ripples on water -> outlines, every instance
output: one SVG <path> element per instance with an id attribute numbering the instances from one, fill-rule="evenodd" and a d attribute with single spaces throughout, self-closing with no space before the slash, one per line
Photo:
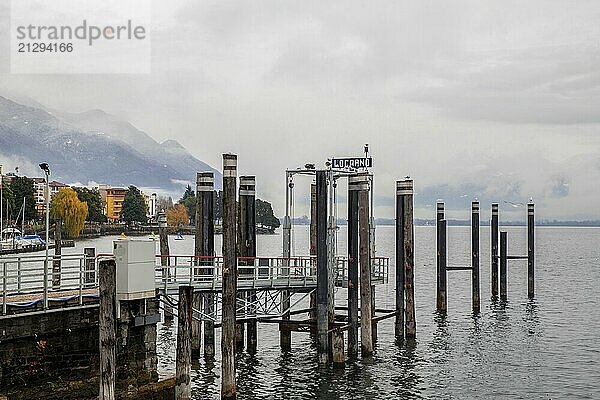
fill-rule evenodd
<path id="1" fill-rule="evenodd" d="M 278 327 L 272 324 L 259 324 L 257 355 L 240 354 L 237 361 L 238 393 L 240 399 L 369 398 L 376 399 L 409 398 L 600 398 L 600 292 L 597 287 L 600 282 L 600 228 L 537 228 L 536 233 L 536 301 L 527 301 L 526 261 L 509 261 L 508 303 L 490 301 L 489 228 L 481 227 L 481 314 L 473 317 L 470 302 L 470 272 L 448 272 L 448 314 L 445 318 L 435 314 L 435 229 L 431 227 L 415 227 L 416 255 L 415 282 L 416 292 L 417 340 L 399 345 L 394 343 L 392 318 L 379 324 L 379 337 L 373 357 L 350 362 L 342 370 L 318 367 L 315 348 L 307 333 L 294 333 L 292 353 L 284 354 L 279 350 Z M 219 398 L 220 390 L 220 331 L 216 332 L 217 355 L 214 362 L 201 360 L 192 366 L 193 399 Z M 175 372 L 176 320 L 174 325 L 159 324 L 159 367 L 161 374 Z M 470 264 L 470 229 L 466 227 L 449 227 L 449 264 Z M 394 258 L 394 227 L 377 227 L 377 254 Z M 509 231 L 509 254 L 526 254 L 526 228 L 510 227 Z M 275 236 L 258 236 L 258 248 L 261 255 L 278 256 L 281 252 L 281 237 Z M 377 287 L 377 307 L 394 307 L 394 286 L 390 284 Z M 308 249 L 308 227 L 295 227 L 295 249 Z M 172 253 L 188 254 L 192 251 L 193 237 L 186 237 L 185 241 L 171 242 Z M 110 251 L 110 239 L 102 238 L 84 244 L 98 246 L 100 251 Z M 347 292 L 341 288 L 336 295 L 338 303 L 346 304 Z M 339 233 L 341 253 L 345 252 L 345 227 Z M 220 236 L 215 247 L 220 250 Z M 389 282 L 394 282 L 393 270 Z"/>

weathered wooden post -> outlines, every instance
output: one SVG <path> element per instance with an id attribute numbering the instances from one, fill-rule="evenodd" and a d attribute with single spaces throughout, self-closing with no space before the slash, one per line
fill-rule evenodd
<path id="1" fill-rule="evenodd" d="M 158 213 L 159 233 L 159 244 L 161 257 L 162 277 L 164 281 L 168 280 L 170 277 L 169 264 L 170 266 L 169 247 L 166 215 L 164 210 Z M 163 303 L 164 316 L 165 322 L 172 322 L 174 317 L 173 312 L 173 306 L 169 303 L 166 291 L 163 295 L 164 299 Z"/>
<path id="2" fill-rule="evenodd" d="M 286 215 L 283 222 L 283 265 L 281 271 L 282 276 L 289 275 L 290 260 L 291 254 L 291 230 L 292 222 L 289 213 L 291 202 L 291 195 L 294 184 L 292 179 L 292 175 L 286 171 Z M 290 301 L 290 292 L 287 290 L 282 290 L 280 295 L 281 309 L 283 313 L 282 319 L 284 322 L 279 324 L 280 342 L 280 346 L 281 350 L 286 352 L 291 350 L 291 331 L 285 321 L 291 320 L 289 310 L 291 302 Z"/>
<path id="3" fill-rule="evenodd" d="M 116 366 L 116 264 L 115 260 L 109 259 L 99 261 L 99 342 L 100 364 L 100 377 L 99 400 L 114 400 L 115 396 Z"/>
<path id="4" fill-rule="evenodd" d="M 61 271 L 62 237 L 62 220 L 58 219 L 55 223 L 54 242 L 55 246 L 54 249 L 54 253 L 52 271 L 53 272 L 52 279 L 52 285 L 53 289 L 59 289 L 61 282 Z"/>
<path id="5" fill-rule="evenodd" d="M 333 363 L 335 367 L 343 368 L 345 362 L 344 349 L 344 339 L 343 330 L 337 329 L 332 332 Z"/>
<path id="6" fill-rule="evenodd" d="M 348 237 L 347 241 L 348 255 L 348 323 L 351 325 L 348 331 L 348 356 L 354 359 L 358 354 L 358 345 L 359 337 L 358 332 L 359 328 L 358 324 L 359 308 L 358 294 L 359 286 L 359 252 L 358 229 L 358 192 L 361 182 L 361 177 L 358 175 L 351 175 L 348 179 Z"/>
<path id="7" fill-rule="evenodd" d="M 503 301 L 507 299 L 507 245 L 508 247 L 507 238 L 507 232 L 500 232 L 500 293 L 500 297 Z"/>
<path id="8" fill-rule="evenodd" d="M 358 193 L 359 242 L 360 282 L 360 293 L 361 297 L 360 301 L 361 315 L 361 355 L 364 357 L 369 356 L 373 353 L 372 306 L 371 278 L 370 231 L 369 192 L 369 186 L 367 174 L 359 174 Z"/>
<path id="9" fill-rule="evenodd" d="M 404 338 L 405 326 L 404 316 L 405 310 L 405 274 L 407 264 L 414 265 L 414 239 L 413 216 L 413 181 L 409 178 L 397 182 L 396 211 L 396 304 L 395 335 L 396 339 L 400 340 Z"/>
<path id="10" fill-rule="evenodd" d="M 446 268 L 446 258 L 447 254 L 446 245 L 446 232 L 447 226 L 446 221 L 444 218 L 444 202 L 438 202 L 437 205 L 437 311 L 443 313 L 447 312 L 447 290 L 446 279 L 447 275 Z"/>
<path id="11" fill-rule="evenodd" d="M 404 260 L 405 282 L 405 319 L 406 329 L 405 334 L 406 338 L 411 339 L 416 338 L 416 315 L 415 306 L 414 283 L 414 232 L 412 216 L 413 216 L 413 197 L 411 193 L 404 196 L 404 212 L 406 220 L 404 226 Z M 412 180 L 411 182 L 411 187 L 412 189 Z"/>
<path id="12" fill-rule="evenodd" d="M 317 208 L 316 185 L 315 183 L 311 183 L 310 212 L 310 252 L 309 252 L 311 259 L 310 264 L 311 270 L 311 274 L 316 274 L 315 270 L 312 269 L 316 267 L 317 243 Z M 309 320 L 312 322 L 316 322 L 316 290 L 310 293 L 310 305 Z M 313 336 L 317 334 L 316 324 L 313 324 L 310 329 Z"/>
<path id="13" fill-rule="evenodd" d="M 221 343 L 222 363 L 221 394 L 222 398 L 236 398 L 235 340 L 236 306 L 237 279 L 236 234 L 236 188 L 237 166 L 237 156 L 232 154 L 223 154 L 223 198 L 222 213 L 223 217 L 222 226 L 223 231 L 222 248 L 223 259 L 222 284 L 222 327 L 221 332 L 222 336 Z"/>
<path id="14" fill-rule="evenodd" d="M 479 275 L 480 269 L 480 256 L 479 252 L 480 248 L 479 224 L 480 220 L 479 215 L 479 201 L 472 201 L 472 225 L 471 229 L 472 241 L 472 308 L 474 313 L 479 313 L 480 309 L 480 279 Z"/>
<path id="15" fill-rule="evenodd" d="M 527 205 L 528 210 L 527 229 L 528 235 L 527 242 L 528 254 L 527 252 L 528 268 L 528 298 L 533 300 L 535 289 L 535 248 L 534 239 L 535 241 L 534 232 L 535 227 L 534 210 L 534 205 L 531 200 Z"/>
<path id="16" fill-rule="evenodd" d="M 498 204 L 493 202 L 491 212 L 491 291 L 492 297 L 498 297 L 498 245 L 499 219 Z"/>
<path id="17" fill-rule="evenodd" d="M 95 266 L 96 262 L 95 258 L 96 256 L 96 252 L 95 248 L 84 248 L 85 261 L 84 268 L 85 272 L 84 277 L 84 282 L 87 286 L 95 283 L 96 277 Z"/>
<path id="18" fill-rule="evenodd" d="M 327 247 L 327 188 L 326 171 L 316 171 L 317 219 L 317 322 L 317 344 L 319 360 L 320 365 L 328 362 L 329 345 L 328 340 L 328 330 L 329 326 L 328 315 L 328 276 Z"/>
<path id="19" fill-rule="evenodd" d="M 250 266 L 255 266 L 256 248 L 256 240 L 255 201 L 256 179 L 254 176 L 241 176 L 239 186 L 240 221 L 239 232 L 239 242 L 240 256 L 249 258 L 241 265 Z M 247 291 L 247 313 L 250 318 L 247 323 L 247 351 L 255 354 L 257 345 L 257 321 L 252 317 L 256 317 L 256 308 L 255 303 L 257 299 L 256 295 L 256 291 Z M 253 268 L 244 270 L 245 275 L 255 276 L 255 270 Z"/>
<path id="20" fill-rule="evenodd" d="M 176 375 L 175 400 L 189 400 L 191 395 L 190 377 L 191 371 L 192 345 L 191 341 L 193 310 L 193 286 L 179 286 L 178 317 L 176 359 Z"/>
<path id="21" fill-rule="evenodd" d="M 216 279 L 214 267 L 214 261 L 213 257 L 215 253 L 214 248 L 214 172 L 203 172 L 197 174 L 196 193 L 197 197 L 196 210 L 195 255 L 200 257 L 200 265 L 206 266 L 199 271 L 204 279 Z M 204 320 L 204 353 L 205 357 L 213 357 L 215 354 L 215 341 L 214 322 L 210 319 Z M 210 292 L 203 295 L 204 305 L 204 313 L 209 316 L 214 315 L 214 303 L 215 297 L 214 293 Z"/>

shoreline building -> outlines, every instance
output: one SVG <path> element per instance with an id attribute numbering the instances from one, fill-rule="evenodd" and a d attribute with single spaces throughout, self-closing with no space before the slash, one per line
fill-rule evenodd
<path id="1" fill-rule="evenodd" d="M 127 190 L 126 188 L 116 187 L 112 187 L 108 185 L 100 185 L 98 189 L 101 197 L 102 203 L 104 208 L 103 211 L 109 222 L 118 222 L 120 219 L 120 215 L 122 208 L 122 206 Z"/>

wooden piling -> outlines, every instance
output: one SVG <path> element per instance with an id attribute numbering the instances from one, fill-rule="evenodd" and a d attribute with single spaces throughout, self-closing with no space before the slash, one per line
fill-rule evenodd
<path id="1" fill-rule="evenodd" d="M 413 181 L 408 179 L 397 181 L 396 204 L 396 306 L 395 329 L 395 336 L 398 341 L 404 339 L 405 325 L 404 315 L 405 313 L 405 265 L 408 263 L 414 263 L 414 250 L 413 205 Z"/>
<path id="2" fill-rule="evenodd" d="M 359 174 L 361 181 L 358 185 L 358 206 L 359 228 L 359 251 L 360 273 L 360 304 L 361 314 L 360 318 L 361 322 L 361 355 L 364 357 L 372 355 L 373 351 L 373 342 L 372 319 L 373 312 L 372 307 L 371 264 L 370 228 L 369 197 L 369 189 L 368 176 L 365 174 Z"/>
<path id="3" fill-rule="evenodd" d="M 437 311 L 444 314 L 447 310 L 447 287 L 446 283 L 447 279 L 446 264 L 446 258 L 447 254 L 446 245 L 446 230 L 447 226 L 444 217 L 444 202 L 438 202 L 437 205 L 437 278 Z"/>
<path id="4" fill-rule="evenodd" d="M 239 190 L 240 218 L 241 225 L 237 228 L 242 232 L 239 236 L 241 244 L 238 243 L 240 250 L 240 256 L 250 258 L 243 264 L 247 266 L 255 266 L 256 248 L 255 193 L 256 193 L 256 180 L 255 176 L 241 176 Z M 247 317 L 251 318 L 247 322 L 247 351 L 252 354 L 256 352 L 257 342 L 257 320 L 252 317 L 256 317 L 256 308 L 255 303 L 257 299 L 256 291 L 247 291 L 247 298 L 248 305 L 247 310 Z M 252 268 L 245 270 L 245 274 L 254 275 L 256 271 Z"/>
<path id="5" fill-rule="evenodd" d="M 214 244 L 214 172 L 203 172 L 197 174 L 196 191 L 197 198 L 196 209 L 195 255 L 201 257 L 199 264 L 206 267 L 200 269 L 200 274 L 208 279 L 215 279 L 214 259 L 210 258 L 215 255 Z M 211 319 L 204 320 L 204 357 L 213 357 L 215 354 L 215 340 L 214 323 Z M 202 297 L 204 302 L 203 306 L 204 310 L 204 314 L 210 316 L 214 314 L 215 295 L 212 293 L 204 293 Z"/>
<path id="6" fill-rule="evenodd" d="M 507 299 L 507 245 L 508 247 L 507 238 L 507 232 L 500 232 L 500 272 L 500 297 L 503 301 Z"/>
<path id="7" fill-rule="evenodd" d="M 528 210 L 527 229 L 527 245 L 528 251 L 527 255 L 528 265 L 528 298 L 533 300 L 535 289 L 535 232 L 534 205 L 531 201 L 527 205 Z"/>
<path id="8" fill-rule="evenodd" d="M 413 340 L 416 336 L 416 316 L 415 305 L 414 282 L 414 238 L 413 215 L 413 194 L 406 194 L 404 197 L 404 222 L 403 226 L 404 236 L 404 260 L 405 282 L 405 337 Z M 410 186 L 412 190 L 412 180 Z"/>
<path id="9" fill-rule="evenodd" d="M 115 396 L 116 366 L 116 265 L 115 260 L 100 260 L 99 265 L 99 338 L 100 372 L 99 400 L 114 400 Z"/>
<path id="10" fill-rule="evenodd" d="M 327 248 L 327 188 L 326 171 L 316 171 L 317 219 L 317 322 L 317 345 L 319 361 L 320 364 L 326 364 L 328 360 L 329 345 L 328 340 L 328 329 L 329 325 L 328 316 L 328 277 Z"/>
<path id="11" fill-rule="evenodd" d="M 491 210 L 491 293 L 494 298 L 498 296 L 498 245 L 499 219 L 498 204 L 493 202 Z"/>
<path id="12" fill-rule="evenodd" d="M 177 335 L 176 360 L 176 375 L 175 400 L 189 400 L 191 396 L 190 376 L 191 372 L 192 346 L 191 340 L 192 328 L 192 324 L 193 290 L 193 286 L 179 286 L 178 316 Z"/>
<path id="13" fill-rule="evenodd" d="M 200 355 L 201 350 L 202 328 L 202 321 L 198 318 L 193 318 L 191 321 L 191 354 L 194 359 L 198 359 Z M 192 295 L 192 307 L 200 316 L 204 303 L 203 294 L 199 292 L 194 292 Z"/>
<path id="14" fill-rule="evenodd" d="M 472 201 L 472 226 L 471 228 L 472 244 L 471 248 L 472 252 L 472 308 L 474 313 L 479 313 L 480 309 L 480 275 L 479 277 L 480 269 L 480 246 L 479 225 L 480 221 L 479 214 L 479 201 Z"/>
<path id="15" fill-rule="evenodd" d="M 170 278 L 170 273 L 167 267 L 170 265 L 169 248 L 166 215 L 164 210 L 158 213 L 159 235 L 159 244 L 161 257 L 162 275 L 163 280 Z M 172 322 L 174 317 L 172 307 L 167 300 L 163 302 L 164 318 L 165 322 Z M 166 292 L 162 296 L 167 297 Z"/>
<path id="16" fill-rule="evenodd" d="M 59 289 L 61 282 L 61 266 L 62 262 L 61 258 L 62 250 L 62 220 L 58 219 L 55 223 L 54 242 L 55 246 L 54 249 L 54 253 L 52 269 L 52 285 L 53 289 Z"/>
<path id="17" fill-rule="evenodd" d="M 222 213 L 223 217 L 222 226 L 223 233 L 222 246 L 223 261 L 222 278 L 222 325 L 221 332 L 222 336 L 221 343 L 222 363 L 221 398 L 236 398 L 235 338 L 237 280 L 236 233 L 236 188 L 237 166 L 237 156 L 232 154 L 223 154 L 223 198 Z"/>
<path id="18" fill-rule="evenodd" d="M 96 278 L 95 266 L 96 262 L 95 258 L 96 256 L 96 252 L 95 248 L 84 248 L 85 260 L 84 269 L 85 273 L 84 276 L 84 283 L 87 285 L 94 285 Z"/>
<path id="19" fill-rule="evenodd" d="M 344 335 L 342 330 L 337 329 L 332 332 L 333 363 L 335 367 L 343 368 L 345 362 L 344 349 Z"/>
<path id="20" fill-rule="evenodd" d="M 316 183 L 311 183 L 310 224 L 310 246 L 311 268 L 316 268 L 317 231 L 317 208 Z M 316 321 L 316 290 L 310 293 L 310 305 L 309 320 Z M 310 330 L 313 337 L 317 334 L 316 324 L 311 326 Z M 316 274 L 316 270 L 311 270 L 311 274 Z"/>
<path id="21" fill-rule="evenodd" d="M 359 289 L 359 251 L 358 228 L 358 191 L 362 182 L 362 178 L 357 175 L 353 175 L 348 178 L 348 237 L 347 241 L 348 255 L 348 322 L 350 326 L 348 330 L 348 357 L 353 358 L 358 355 L 359 329 L 358 321 L 359 311 L 358 291 Z"/>

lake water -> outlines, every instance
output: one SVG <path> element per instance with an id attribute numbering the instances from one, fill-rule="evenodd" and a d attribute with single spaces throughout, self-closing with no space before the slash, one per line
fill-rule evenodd
<path id="1" fill-rule="evenodd" d="M 344 369 L 323 368 L 318 366 L 315 347 L 306 333 L 294 333 L 292 352 L 283 355 L 279 348 L 278 329 L 274 324 L 259 324 L 257 355 L 244 353 L 237 358 L 238 397 L 242 399 L 303 398 L 353 399 L 358 398 L 480 398 L 591 399 L 600 397 L 600 228 L 557 228 L 545 227 L 536 229 L 536 297 L 532 302 L 527 299 L 527 269 L 525 260 L 509 261 L 507 303 L 493 302 L 490 293 L 489 228 L 481 227 L 481 313 L 475 317 L 471 311 L 470 273 L 465 271 L 448 272 L 448 313 L 444 319 L 435 313 L 435 227 L 415 227 L 415 274 L 417 330 L 417 341 L 398 345 L 394 343 L 393 318 L 379 324 L 379 337 L 373 357 L 347 363 Z M 202 359 L 194 363 L 192 374 L 194 399 L 220 398 L 220 331 L 217 331 L 217 355 L 214 362 Z M 377 307 L 394 308 L 394 226 L 377 227 L 377 255 L 391 257 L 390 284 L 377 287 Z M 448 265 L 470 265 L 470 227 L 449 227 Z M 159 368 L 162 375 L 175 371 L 176 325 L 172 325 L 159 324 Z M 509 254 L 526 254 L 526 227 L 508 227 Z M 257 238 L 259 255 L 276 256 L 281 254 L 281 235 L 264 235 Z M 308 247 L 308 226 L 295 226 L 294 245 L 296 255 L 306 255 Z M 96 246 L 98 252 L 111 252 L 112 238 L 107 237 L 79 242 L 68 252 L 80 251 L 83 246 Z M 171 254 L 190 254 L 193 250 L 193 237 L 189 236 L 182 241 L 171 241 Z M 344 226 L 339 233 L 340 254 L 344 254 L 346 230 Z M 347 293 L 341 288 L 336 295 L 337 304 L 346 305 Z M 217 236 L 215 246 L 220 253 L 221 237 Z"/>

